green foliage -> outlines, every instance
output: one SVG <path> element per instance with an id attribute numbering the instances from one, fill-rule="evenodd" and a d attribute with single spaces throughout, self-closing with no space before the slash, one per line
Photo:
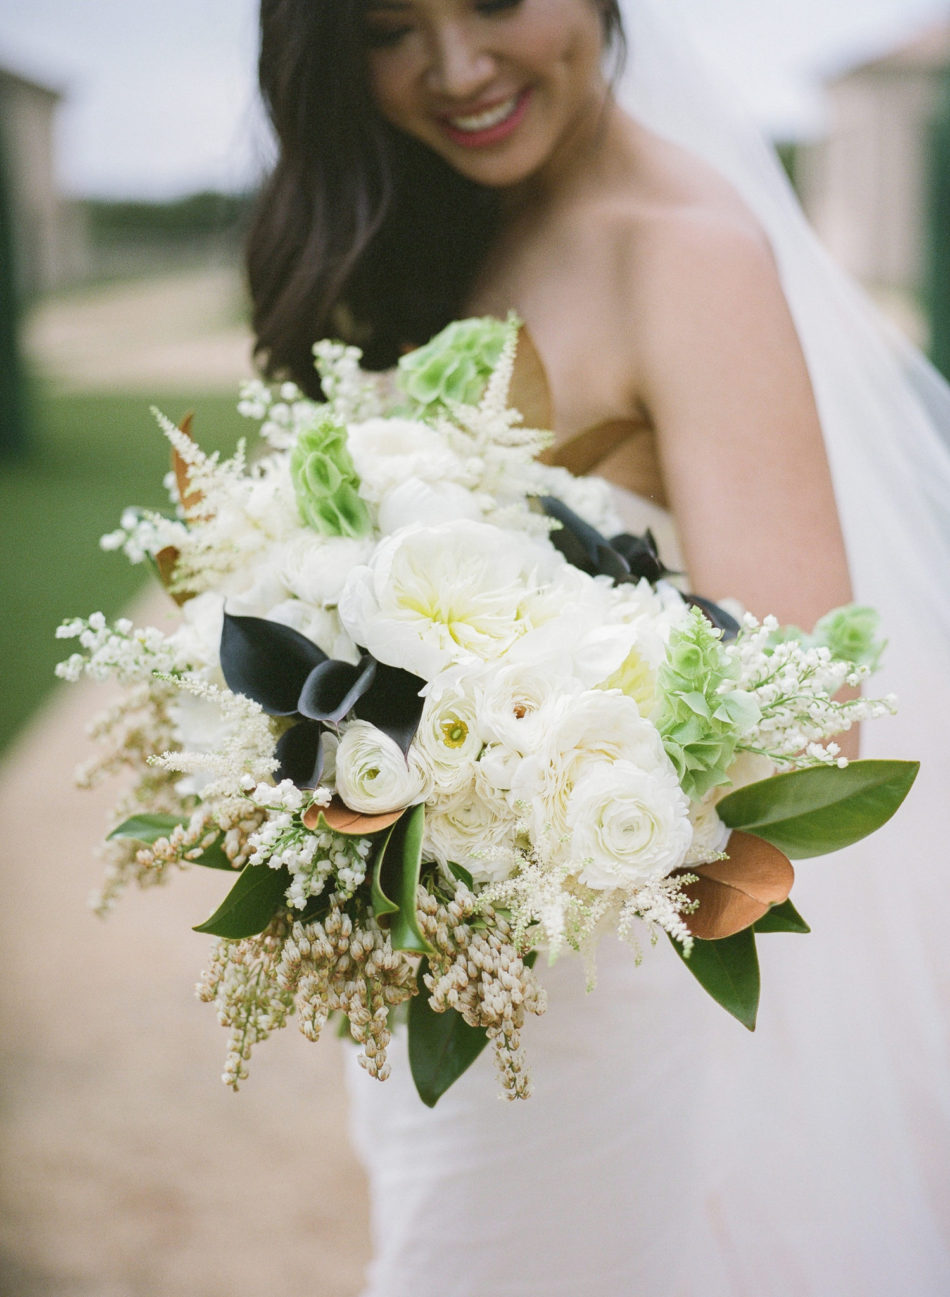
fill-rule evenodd
<path id="1" fill-rule="evenodd" d="M 108 839 L 129 839 L 147 844 L 152 844 L 167 836 L 177 827 L 188 821 L 170 814 L 155 813 L 134 815 L 121 823 L 108 835 Z M 234 867 L 223 849 L 223 839 L 219 836 L 195 858 L 191 859 L 191 863 L 208 868 L 233 871 Z"/>
<path id="2" fill-rule="evenodd" d="M 206 191 L 168 202 L 88 200 L 83 205 L 92 239 L 102 243 L 118 239 L 190 238 L 245 227 L 252 199 L 248 196 Z"/>
<path id="3" fill-rule="evenodd" d="M 134 815 L 125 820 L 109 833 L 108 840 L 123 839 L 131 839 L 149 845 L 167 836 L 177 827 L 185 822 L 181 817 L 170 814 L 156 813 Z"/>
<path id="4" fill-rule="evenodd" d="M 233 887 L 216 911 L 205 922 L 194 926 L 194 931 L 231 939 L 240 939 L 258 934 L 266 927 L 283 903 L 286 891 L 292 881 L 286 868 L 272 869 L 267 865 L 249 865 L 245 866 Z"/>
<path id="5" fill-rule="evenodd" d="M 328 535 L 355 537 L 368 534 L 372 527 L 366 505 L 359 494 L 359 479 L 347 448 L 346 429 L 325 416 L 315 427 L 301 434 L 291 454 L 290 469 L 301 519 L 317 532 Z"/>
<path id="6" fill-rule="evenodd" d="M 800 934 L 807 934 L 812 930 L 795 908 L 790 899 L 785 902 L 775 905 L 760 919 L 753 926 L 755 933 L 775 933 L 780 932 Z"/>
<path id="7" fill-rule="evenodd" d="M 950 69 L 945 69 L 943 75 L 943 91 L 938 112 L 930 135 L 928 203 L 928 254 L 923 279 L 926 304 L 930 322 L 930 355 L 937 368 L 950 380 L 950 240 L 947 235 L 950 224 Z"/>
<path id="8" fill-rule="evenodd" d="M 658 684 L 664 700 L 656 724 L 684 791 L 693 799 L 701 799 L 710 789 L 728 782 L 726 771 L 733 760 L 739 737 L 758 717 L 758 709 L 750 696 L 740 691 L 718 692 L 731 679 L 732 668 L 726 657 L 718 634 L 699 609 L 693 609 L 686 625 L 671 634 L 666 659 L 660 670 Z"/>
<path id="9" fill-rule="evenodd" d="M 408 398 L 425 411 L 435 413 L 440 408 L 455 403 L 474 404 L 479 401 L 489 378 L 500 358 L 509 325 L 491 316 L 457 321 L 450 324 L 426 344 L 402 357 L 399 362 L 398 384 Z"/>
<path id="10" fill-rule="evenodd" d="M 388 831 L 376 856 L 372 878 L 372 897 L 374 913 L 381 924 L 389 926 L 392 944 L 395 949 L 427 954 L 433 951 L 419 929 L 416 905 L 416 893 L 420 878 L 425 809 L 421 803 L 406 813 Z"/>
<path id="11" fill-rule="evenodd" d="M 205 448 L 232 450 L 239 436 L 247 433 L 246 421 L 236 413 L 234 396 L 199 392 L 158 392 L 150 396 L 122 394 L 55 394 L 39 386 L 33 393 L 37 453 L 6 465 L 0 479 L 0 544 L 6 617 L 0 619 L 0 658 L 4 666 L 0 695 L 0 744 L 7 742 L 55 683 L 54 668 L 69 648 L 53 634 L 64 617 L 102 610 L 108 618 L 118 615 L 148 579 L 147 567 L 132 567 L 122 555 L 101 552 L 98 538 L 116 525 L 125 506 L 132 502 L 160 509 L 169 507 L 161 482 L 169 464 L 169 449 L 148 411 L 152 399 L 176 419 L 192 408 L 197 411 L 196 432 Z"/>
<path id="12" fill-rule="evenodd" d="M 673 940 L 674 947 L 689 970 L 714 1000 L 751 1031 L 755 1029 L 760 989 L 760 975 L 753 928 L 747 928 L 733 936 L 717 940 L 695 940 L 690 955 L 685 956 L 679 944 Z"/>
<path id="13" fill-rule="evenodd" d="M 717 806 L 718 815 L 728 827 L 752 833 L 773 844 L 793 860 L 823 855 L 853 844 L 883 825 L 894 814 L 910 790 L 919 769 L 919 762 L 867 760 L 851 762 L 844 768 L 822 766 L 783 774 L 742 787 L 721 800 Z"/>
<path id="14" fill-rule="evenodd" d="M 430 1108 L 471 1065 L 488 1044 L 486 1029 L 470 1026 L 453 1008 L 439 1013 L 431 1008 L 423 979 L 429 961 L 422 959 L 417 975 L 418 994 L 410 1001 L 408 1015 L 408 1050 L 411 1073 L 420 1098 Z"/>

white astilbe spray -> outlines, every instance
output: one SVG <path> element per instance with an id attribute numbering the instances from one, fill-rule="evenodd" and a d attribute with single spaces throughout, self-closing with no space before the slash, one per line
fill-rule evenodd
<path id="1" fill-rule="evenodd" d="M 228 732 L 214 751 L 204 752 L 170 750 L 152 756 L 149 763 L 163 770 L 189 775 L 200 774 L 206 779 L 201 792 L 202 801 L 208 806 L 226 806 L 231 802 L 244 803 L 249 792 L 272 775 L 279 765 L 274 753 L 275 737 L 274 722 L 255 701 L 222 689 L 195 675 L 188 674 L 174 679 L 173 683 L 180 689 L 200 699 L 213 703 L 220 708 Z"/>
<path id="2" fill-rule="evenodd" d="M 551 525 L 549 520 L 531 508 L 529 500 L 536 492 L 536 456 L 552 442 L 552 434 L 546 431 L 524 427 L 520 413 L 508 405 L 518 338 L 518 320 L 510 317 L 501 354 L 478 405 L 453 404 L 451 418 L 442 416 L 434 424 L 450 446 L 465 462 L 470 474 L 466 483 L 481 507 L 484 518 L 501 527 L 547 534 Z"/>
<path id="3" fill-rule="evenodd" d="M 746 613 L 740 637 L 725 649 L 727 654 L 738 666 L 737 686 L 747 692 L 758 705 L 761 715 L 755 726 L 740 739 L 739 749 L 767 755 L 776 765 L 799 768 L 818 765 L 848 764 L 831 738 L 862 721 L 894 713 L 897 701 L 892 695 L 881 699 L 837 699 L 833 696 L 844 686 L 858 687 L 870 673 L 868 669 L 835 659 L 828 648 L 789 640 L 776 644 L 772 641 L 779 624 L 773 616 L 760 621 Z"/>

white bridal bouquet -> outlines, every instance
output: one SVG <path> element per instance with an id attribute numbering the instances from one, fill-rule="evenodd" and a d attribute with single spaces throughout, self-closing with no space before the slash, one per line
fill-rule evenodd
<path id="1" fill-rule="evenodd" d="M 223 871 L 222 904 L 197 930 L 216 939 L 199 991 L 232 1033 L 224 1080 L 237 1089 L 254 1045 L 296 1015 L 304 1035 L 315 1040 L 333 1015 L 362 1047 L 361 1062 L 382 1080 L 394 1018 L 408 1020 L 410 1064 L 422 1100 L 432 1105 L 491 1040 L 507 1095 L 530 1093 L 519 1037 L 525 1014 L 545 1011 L 533 964 L 573 949 L 593 963 L 599 935 L 614 930 L 637 947 L 666 933 L 701 986 L 751 1029 L 759 995 L 755 934 L 809 930 L 789 901 L 791 858 L 821 854 L 861 838 L 893 815 L 917 773 L 912 762 L 844 762 L 830 738 L 853 723 L 893 710 L 893 700 L 835 700 L 841 686 L 862 681 L 879 655 L 874 612 L 853 606 L 829 613 L 810 634 L 726 611 L 677 589 L 650 536 L 622 535 L 610 486 L 540 461 L 551 434 L 528 428 L 508 402 L 520 342 L 517 320 L 459 321 L 400 362 L 395 382 L 361 371 L 358 350 L 327 342 L 314 348 L 326 401 L 306 400 L 295 386 L 246 385 L 239 409 L 261 423 L 262 452 L 220 461 L 159 415 L 174 452 L 170 516 L 130 509 L 105 545 L 153 563 L 182 615 L 173 634 L 95 616 L 65 623 L 57 633 L 80 647 L 58 670 L 65 679 L 114 677 L 127 692 L 95 727 L 109 748 L 84 779 L 131 765 L 137 780 L 117 808 L 98 909 L 106 911 L 129 880 L 150 886 L 193 864 Z"/>

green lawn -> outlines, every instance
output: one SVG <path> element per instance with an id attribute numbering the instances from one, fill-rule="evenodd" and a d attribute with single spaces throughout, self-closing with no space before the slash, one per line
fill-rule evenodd
<path id="1" fill-rule="evenodd" d="M 124 505 L 168 506 L 161 482 L 169 462 L 168 444 L 148 411 L 154 403 L 176 421 L 189 409 L 195 411 L 194 433 L 204 448 L 231 450 L 238 437 L 253 431 L 253 425 L 236 414 L 234 398 L 216 393 L 158 391 L 153 397 L 119 394 L 54 395 L 41 391 L 34 393 L 35 443 L 32 455 L 21 462 L 0 464 L 0 557 L 4 615 L 0 620 L 0 747 L 17 732 L 54 683 L 53 667 L 72 650 L 70 644 L 54 639 L 54 629 L 66 616 L 85 615 L 99 609 L 114 616 L 149 578 L 146 567 L 131 567 L 123 555 L 99 550 L 98 537 L 117 526 Z"/>

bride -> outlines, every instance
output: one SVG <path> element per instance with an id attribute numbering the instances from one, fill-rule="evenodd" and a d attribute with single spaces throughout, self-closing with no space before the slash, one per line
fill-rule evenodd
<path id="1" fill-rule="evenodd" d="M 524 1033 L 538 1084 L 528 1104 L 502 1104 L 485 1056 L 430 1111 L 416 1098 L 404 1060 L 383 1086 L 352 1069 L 353 1127 L 371 1180 L 375 1253 L 365 1297 L 740 1297 L 947 1292 L 950 1281 L 946 1169 L 950 1072 L 940 998 L 947 981 L 939 849 L 948 839 L 940 750 L 925 728 L 947 690 L 946 596 L 932 576 L 946 559 L 950 472 L 940 430 L 950 428 L 950 396 L 920 357 L 890 340 L 813 244 L 773 165 L 641 0 L 550 0 L 262 0 L 261 83 L 281 148 L 248 248 L 259 355 L 267 369 L 316 390 L 309 346 L 327 333 L 348 338 L 382 369 L 456 316 L 517 311 L 529 328 L 550 378 L 559 461 L 614 481 L 629 529 L 661 531 L 667 563 L 688 569 L 692 588 L 804 626 L 853 594 L 881 608 L 891 640 L 890 681 L 904 696 L 902 719 L 872 738 L 889 756 L 933 755 L 915 803 L 876 844 L 826 866 L 806 862 L 796 896 L 816 932 L 804 942 L 771 937 L 760 1031 L 749 1038 L 693 985 L 670 950 L 602 946 L 596 992 L 586 995 L 583 971 L 568 957 L 544 972 L 550 1011 Z"/>

